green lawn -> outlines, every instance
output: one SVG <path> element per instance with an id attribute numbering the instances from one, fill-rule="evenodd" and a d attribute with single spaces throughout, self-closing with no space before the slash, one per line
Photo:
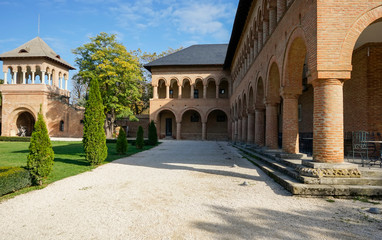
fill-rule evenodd
<path id="1" fill-rule="evenodd" d="M 85 161 L 84 154 L 81 142 L 52 142 L 53 148 L 55 155 L 53 170 L 47 179 L 46 184 L 48 184 L 67 177 L 75 175 L 95 168 L 91 166 Z M 28 152 L 29 142 L 0 142 L 0 166 L 26 166 Z M 108 163 L 114 160 L 134 154 L 152 148 L 152 146 L 146 146 L 141 150 L 136 149 L 136 147 L 129 144 L 128 149 L 128 153 L 125 155 L 118 155 L 116 152 L 116 143 L 108 143 L 108 156 L 104 163 Z M 39 187 L 32 187 L 20 191 L 19 193 L 32 190 Z"/>

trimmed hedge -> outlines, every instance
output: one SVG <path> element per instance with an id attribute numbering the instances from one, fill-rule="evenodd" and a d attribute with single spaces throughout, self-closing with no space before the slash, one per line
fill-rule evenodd
<path id="1" fill-rule="evenodd" d="M 18 190 L 32 185 L 32 179 L 30 174 L 29 171 L 24 168 L 18 167 L 0 167 L 0 196 L 13 192 Z"/>
<path id="2" fill-rule="evenodd" d="M 30 142 L 31 137 L 12 137 L 0 136 L 0 141 L 15 142 Z"/>

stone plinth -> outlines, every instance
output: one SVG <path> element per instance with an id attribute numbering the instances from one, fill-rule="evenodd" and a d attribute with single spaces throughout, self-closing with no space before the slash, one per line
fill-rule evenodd
<path id="1" fill-rule="evenodd" d="M 315 162 L 307 160 L 303 160 L 302 165 L 296 168 L 300 175 L 304 176 L 320 178 L 324 177 L 335 178 L 361 178 L 361 173 L 358 168 L 358 165 L 349 163 L 325 163 Z"/>

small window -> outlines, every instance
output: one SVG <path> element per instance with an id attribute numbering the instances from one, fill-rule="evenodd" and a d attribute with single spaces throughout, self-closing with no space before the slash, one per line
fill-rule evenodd
<path id="1" fill-rule="evenodd" d="M 64 121 L 60 120 L 62 121 L 60 121 L 59 130 L 63 132 L 64 130 Z"/>
<path id="2" fill-rule="evenodd" d="M 217 118 L 217 122 L 225 122 L 226 120 L 226 116 L 224 115 L 218 115 Z"/>
<path id="3" fill-rule="evenodd" d="M 199 98 L 199 93 L 198 89 L 195 89 L 194 92 L 194 96 L 195 100 L 197 98 Z"/>
<path id="4" fill-rule="evenodd" d="M 191 115 L 191 122 L 199 122 L 200 119 L 199 114 L 195 113 Z"/>
<path id="5" fill-rule="evenodd" d="M 27 53 L 29 52 L 25 49 L 22 49 L 18 52 L 21 53 Z"/>

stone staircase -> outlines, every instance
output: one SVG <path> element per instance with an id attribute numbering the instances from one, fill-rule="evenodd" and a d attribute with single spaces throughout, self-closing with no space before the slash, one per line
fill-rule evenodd
<path id="1" fill-rule="evenodd" d="M 246 145 L 234 144 L 233 146 L 239 149 L 242 156 L 246 158 L 294 195 L 311 196 L 340 196 L 344 197 L 351 196 L 359 196 L 382 197 L 382 168 L 368 169 L 370 168 L 359 168 L 362 176 L 357 178 L 343 177 L 314 177 L 302 176 L 297 169 L 301 167 L 303 161 L 312 161 L 304 154 L 301 159 L 289 159 L 281 158 L 281 150 L 269 150 Z"/>

